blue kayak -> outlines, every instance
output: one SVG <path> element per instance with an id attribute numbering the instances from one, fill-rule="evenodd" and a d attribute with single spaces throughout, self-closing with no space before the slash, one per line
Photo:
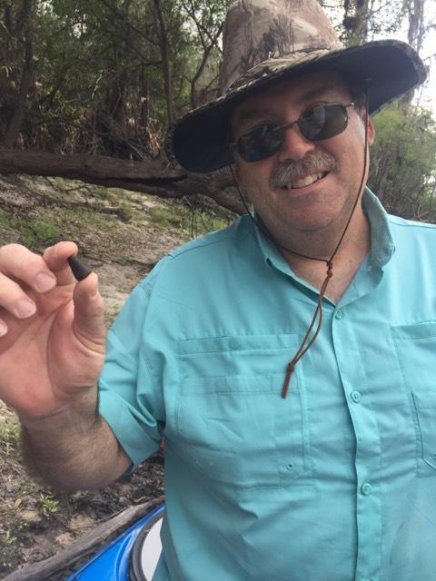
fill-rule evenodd
<path id="1" fill-rule="evenodd" d="M 151 580 L 161 552 L 160 531 L 165 508 L 162 504 L 153 508 L 145 515 L 127 529 L 72 575 L 67 581 L 147 581 Z"/>

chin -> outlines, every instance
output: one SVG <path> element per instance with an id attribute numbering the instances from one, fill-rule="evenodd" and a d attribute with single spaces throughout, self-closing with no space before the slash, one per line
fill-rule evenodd
<path id="1" fill-rule="evenodd" d="M 331 225 L 333 221 L 329 219 L 324 215 L 316 218 L 312 216 L 310 218 L 306 215 L 300 218 L 297 216 L 293 216 L 283 224 L 283 227 L 282 231 L 289 231 L 290 228 L 294 232 L 311 232 L 322 231 L 327 228 Z"/>

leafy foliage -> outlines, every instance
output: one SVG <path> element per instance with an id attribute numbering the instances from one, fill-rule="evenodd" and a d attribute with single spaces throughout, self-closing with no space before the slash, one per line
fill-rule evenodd
<path id="1" fill-rule="evenodd" d="M 431 221 L 436 221 L 436 124 L 429 112 L 404 105 L 392 105 L 376 115 L 374 119 L 377 137 L 372 153 L 372 162 L 369 183 L 379 195 L 384 205 L 390 212 L 405 217 Z"/>
<path id="2" fill-rule="evenodd" d="M 22 147 L 37 147 L 52 151 L 104 153 L 124 158 L 140 159 L 145 155 L 158 153 L 157 144 L 168 123 L 168 103 L 177 116 L 201 99 L 202 92 L 215 89 L 219 59 L 219 39 L 221 23 L 229 0 L 176 0 L 169 2 L 158 0 L 76 0 L 18 0 L 12 9 L 8 0 L 0 0 L 0 54 L 5 65 L 0 69 L 0 133 L 5 135 L 19 97 L 19 86 L 25 67 L 24 45 L 27 40 L 32 46 L 32 85 L 27 95 L 26 112 L 15 142 Z M 25 3 L 32 5 L 26 23 L 21 23 Z M 165 83 L 166 68 L 170 78 L 170 85 Z M 25 32 L 31 27 L 31 38 Z"/>

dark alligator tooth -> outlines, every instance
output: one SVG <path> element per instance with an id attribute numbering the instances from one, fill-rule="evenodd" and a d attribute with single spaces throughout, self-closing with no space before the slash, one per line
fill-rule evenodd
<path id="1" fill-rule="evenodd" d="M 86 266 L 75 256 L 68 257 L 68 262 L 73 273 L 73 274 L 77 281 L 81 281 L 91 274 L 92 270 Z"/>

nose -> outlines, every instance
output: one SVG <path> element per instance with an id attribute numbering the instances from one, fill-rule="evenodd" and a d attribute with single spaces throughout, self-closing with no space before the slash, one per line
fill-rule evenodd
<path id="1" fill-rule="evenodd" d="M 286 127 L 284 141 L 278 153 L 280 161 L 292 160 L 295 161 L 303 158 L 310 152 L 314 151 L 316 146 L 314 142 L 307 139 L 302 135 L 296 123 L 290 123 L 288 127 Z"/>

